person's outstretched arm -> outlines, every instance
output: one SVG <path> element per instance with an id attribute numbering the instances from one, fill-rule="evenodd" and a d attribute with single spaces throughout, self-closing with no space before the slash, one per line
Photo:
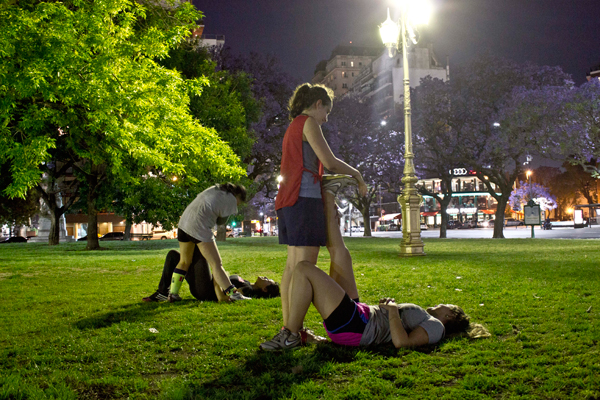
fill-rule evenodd
<path id="1" fill-rule="evenodd" d="M 365 196 L 367 192 L 367 187 L 360 172 L 335 156 L 331 150 L 323 135 L 322 130 L 314 118 L 310 117 L 306 120 L 304 127 L 303 133 L 309 143 L 317 156 L 325 168 L 335 173 L 350 175 L 357 180 L 359 192 L 362 196 Z"/>
<path id="2" fill-rule="evenodd" d="M 393 344 L 396 348 L 407 347 L 416 347 L 425 345 L 429 343 L 429 336 L 425 329 L 421 327 L 416 328 L 408 334 L 404 328 L 402 323 L 397 305 L 394 299 L 388 298 L 380 299 L 379 306 L 388 310 L 389 326 Z"/>

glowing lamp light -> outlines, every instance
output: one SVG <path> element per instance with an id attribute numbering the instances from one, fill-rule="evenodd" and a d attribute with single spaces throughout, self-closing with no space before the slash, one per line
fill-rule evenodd
<path id="1" fill-rule="evenodd" d="M 500 123 L 496 122 L 494 122 L 493 125 L 495 127 L 500 127 Z"/>
<path id="2" fill-rule="evenodd" d="M 389 56 L 393 57 L 397 48 L 399 35 L 399 26 L 395 22 L 391 20 L 389 8 L 388 7 L 387 14 L 387 19 L 380 25 L 379 29 L 382 40 L 384 45 L 388 48 Z"/>
<path id="3" fill-rule="evenodd" d="M 388 123 L 384 120 L 382 120 L 380 124 L 382 125 L 380 126 L 386 126 L 387 124 Z"/>
<path id="4" fill-rule="evenodd" d="M 526 173 L 526 177 L 528 178 L 532 175 L 532 171 L 528 170 Z"/>
<path id="5" fill-rule="evenodd" d="M 568 208 L 567 211 L 567 213 L 572 214 L 574 210 L 573 208 Z"/>
<path id="6" fill-rule="evenodd" d="M 409 2 L 408 7 L 408 17 L 411 24 L 416 25 L 424 25 L 428 24 L 430 16 L 432 13 L 432 9 L 431 4 L 427 1 L 422 0 L 418 1 L 413 1 Z"/>

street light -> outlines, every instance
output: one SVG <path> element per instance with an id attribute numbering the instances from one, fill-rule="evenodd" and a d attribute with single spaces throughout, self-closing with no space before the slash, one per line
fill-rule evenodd
<path id="1" fill-rule="evenodd" d="M 398 24 L 391 20 L 389 9 L 387 19 L 379 28 L 383 43 L 388 49 L 388 55 L 392 58 L 401 44 L 403 56 L 405 140 L 405 162 L 402 180 L 404 187 L 403 194 L 397 198 L 402 208 L 402 229 L 403 235 L 400 250 L 402 256 L 425 255 L 423 249 L 424 245 L 420 233 L 420 208 L 421 198 L 418 194 L 415 186 L 418 181 L 415 173 L 412 140 L 410 93 L 409 66 L 407 52 L 408 38 L 416 45 L 417 39 L 413 26 L 420 23 L 426 23 L 429 8 L 426 1 L 404 0 L 401 4 L 401 17 Z"/>

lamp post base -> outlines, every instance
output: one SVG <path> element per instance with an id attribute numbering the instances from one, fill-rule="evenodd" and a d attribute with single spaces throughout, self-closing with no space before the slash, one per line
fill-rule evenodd
<path id="1" fill-rule="evenodd" d="M 424 244 L 421 238 L 420 231 L 420 208 L 421 198 L 412 187 L 411 189 L 406 190 L 404 195 L 397 198 L 402 208 L 402 231 L 403 235 L 400 246 L 400 256 L 424 256 Z"/>

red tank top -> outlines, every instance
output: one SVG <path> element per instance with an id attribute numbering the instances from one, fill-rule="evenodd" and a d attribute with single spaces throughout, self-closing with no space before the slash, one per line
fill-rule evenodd
<path id="1" fill-rule="evenodd" d="M 284 207 L 294 206 L 299 196 L 303 171 L 307 171 L 312 173 L 316 180 L 321 180 L 323 173 L 323 165 L 319 160 L 319 171 L 315 172 L 304 168 L 303 159 L 302 141 L 303 137 L 303 128 L 308 117 L 305 115 L 300 115 L 293 120 L 286 131 L 283 141 L 280 174 L 282 178 L 277 196 L 275 202 L 275 209 L 278 210 Z"/>

